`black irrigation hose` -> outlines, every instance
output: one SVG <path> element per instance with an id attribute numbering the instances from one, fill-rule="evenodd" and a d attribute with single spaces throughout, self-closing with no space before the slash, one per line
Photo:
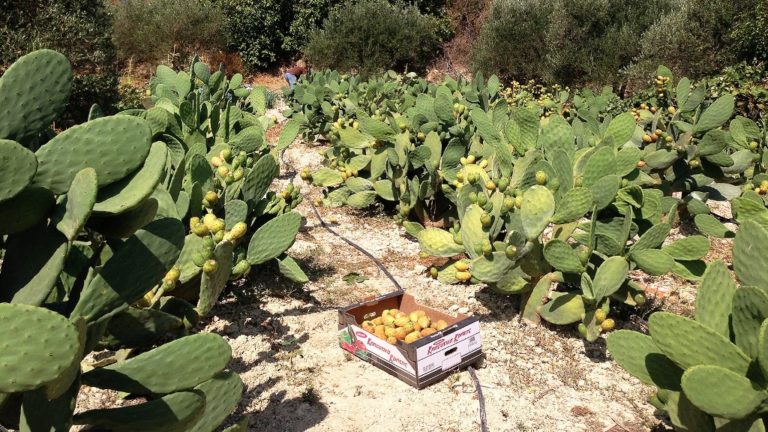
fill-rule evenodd
<path id="1" fill-rule="evenodd" d="M 373 261 L 377 266 L 390 280 L 399 291 L 404 291 L 402 287 L 379 259 L 378 259 L 369 252 L 359 245 L 343 236 L 331 228 L 329 224 L 324 221 L 317 208 L 312 201 L 304 197 L 310 205 L 316 217 L 319 221 L 322 227 L 335 236 L 339 238 L 362 253 Z M 474 369 L 470 364 L 467 369 L 474 383 L 478 397 L 480 414 L 480 428 L 481 432 L 489 432 L 485 404 L 485 400 L 482 391 L 481 385 Z M 295 170 L 296 169 L 283 158 L 284 151 L 280 153 L 281 161 Z"/>

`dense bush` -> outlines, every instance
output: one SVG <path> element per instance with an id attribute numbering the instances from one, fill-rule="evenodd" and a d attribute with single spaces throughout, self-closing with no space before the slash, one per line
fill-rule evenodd
<path id="1" fill-rule="evenodd" d="M 226 28 L 228 33 L 227 47 L 237 52 L 247 67 L 251 69 L 259 69 L 271 66 L 278 62 L 284 55 L 282 44 L 287 32 L 287 25 L 290 15 L 290 2 L 283 0 L 274 1 L 270 0 L 221 0 L 220 4 L 225 17 Z"/>
<path id="2" fill-rule="evenodd" d="M 362 0 L 362 1 L 338 7 L 331 11 L 322 28 L 311 33 L 305 52 L 309 62 L 318 67 L 332 67 L 343 70 L 355 69 L 363 75 L 368 75 L 374 72 L 388 69 L 401 70 L 423 70 L 438 51 L 440 40 L 438 33 L 439 24 L 436 18 L 421 14 L 416 6 L 397 3 L 390 3 L 385 0 Z"/>
<path id="3" fill-rule="evenodd" d="M 568 84 L 579 82 L 609 82 L 617 77 L 620 68 L 629 63 L 638 51 L 638 37 L 644 29 L 651 25 L 659 14 L 670 8 L 670 0 L 655 0 L 647 2 L 626 2 L 619 0 L 580 0 L 576 1 L 554 0 L 537 1 L 529 0 L 496 0 L 476 45 L 473 61 L 476 68 L 489 73 L 499 73 L 520 78 L 538 78 Z"/>
<path id="4" fill-rule="evenodd" d="M 111 21 L 102 1 L 87 0 L 0 0 L 0 44 L 0 68 L 6 67 L 23 54 L 37 48 L 51 48 L 63 53 L 70 61 L 76 76 L 70 101 L 58 124 L 64 126 L 85 121 L 91 103 L 97 101 L 106 108 L 112 105 L 117 99 L 117 82 L 114 68 L 115 50 L 111 40 Z"/>
<path id="5" fill-rule="evenodd" d="M 122 0 L 111 7 L 114 15 L 114 41 L 120 59 L 131 59 L 144 62 L 155 62 L 165 60 L 170 54 L 180 54 L 179 59 L 186 61 L 187 55 L 202 49 L 218 49 L 224 47 L 224 17 L 219 7 L 210 1 L 182 0 Z"/>

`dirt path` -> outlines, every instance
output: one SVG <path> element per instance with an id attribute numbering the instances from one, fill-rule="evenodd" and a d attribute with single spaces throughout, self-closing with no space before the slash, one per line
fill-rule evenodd
<path id="1" fill-rule="evenodd" d="M 223 334 L 233 346 L 235 360 L 233 367 L 247 384 L 246 394 L 234 418 L 248 416 L 251 431 L 479 431 L 479 405 L 470 376 L 465 370 L 419 392 L 389 375 L 345 353 L 337 344 L 337 308 L 356 302 L 369 295 L 391 291 L 393 286 L 370 260 L 322 228 L 308 203 L 322 192 L 298 179 L 298 169 L 320 167 L 322 148 L 297 142 L 285 154 L 280 187 L 292 181 L 301 186 L 306 201 L 297 208 L 306 219 L 291 253 L 309 274 L 312 281 L 304 286 L 287 286 L 284 280 L 271 275 L 257 275 L 258 284 L 247 289 L 233 289 L 214 311 L 206 330 Z M 382 260 L 406 290 L 426 305 L 451 311 L 462 310 L 481 316 L 483 344 L 487 358 L 484 367 L 477 371 L 486 399 L 490 431 L 629 431 L 664 430 L 646 399 L 651 392 L 607 357 L 604 340 L 588 345 L 573 330 L 530 326 L 520 322 L 516 309 L 517 299 L 497 296 L 481 286 L 445 286 L 424 276 L 426 268 L 418 262 L 419 246 L 385 215 L 357 212 L 344 208 L 320 208 L 323 218 L 336 222 L 335 229 Z M 360 283 L 347 283 L 341 278 L 352 271 L 367 279 Z"/>

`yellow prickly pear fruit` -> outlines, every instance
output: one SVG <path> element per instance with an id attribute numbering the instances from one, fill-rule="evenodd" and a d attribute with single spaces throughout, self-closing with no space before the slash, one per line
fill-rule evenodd
<path id="1" fill-rule="evenodd" d="M 225 229 L 225 221 L 222 219 L 217 219 L 210 224 L 212 225 L 209 225 L 209 229 L 211 233 L 216 234 Z"/>
<path id="2" fill-rule="evenodd" d="M 395 328 L 393 327 L 385 326 L 384 332 L 387 337 L 394 337 L 395 333 Z"/>
<path id="3" fill-rule="evenodd" d="M 486 168 L 488 165 L 488 160 L 483 159 L 479 164 L 479 167 L 482 168 Z"/>
<path id="4" fill-rule="evenodd" d="M 433 328 L 423 328 L 420 333 L 421 337 L 426 337 L 437 332 L 438 331 Z"/>
<path id="5" fill-rule="evenodd" d="M 180 275 L 180 269 L 174 265 L 167 273 L 163 279 L 164 283 L 174 284 L 179 279 Z"/>
<path id="6" fill-rule="evenodd" d="M 390 315 L 385 315 L 387 316 L 382 316 L 382 322 L 385 324 L 383 325 L 391 326 L 395 325 L 395 319 L 394 317 Z"/>
<path id="7" fill-rule="evenodd" d="M 387 342 L 392 345 L 396 345 L 398 339 L 394 336 L 387 337 Z"/>
<path id="8" fill-rule="evenodd" d="M 410 319 L 406 316 L 402 316 L 404 317 L 399 317 L 395 319 L 394 324 L 398 327 L 404 327 L 408 324 L 410 323 Z"/>
<path id="9" fill-rule="evenodd" d="M 239 222 L 233 226 L 230 232 L 231 238 L 236 240 L 237 239 L 241 238 L 246 234 L 247 230 L 247 226 L 245 222 Z"/>
<path id="10" fill-rule="evenodd" d="M 423 329 L 429 328 L 431 324 L 431 320 L 428 318 L 430 317 L 422 316 L 420 318 L 419 316 L 418 322 L 419 326 Z"/>
<path id="11" fill-rule="evenodd" d="M 427 316 L 426 312 L 425 312 L 422 310 L 418 310 L 414 312 L 420 317 L 424 317 Z"/>
<path id="12" fill-rule="evenodd" d="M 455 276 L 457 280 L 464 282 L 470 280 L 472 276 L 469 272 L 465 271 L 458 271 Z"/>
<path id="13" fill-rule="evenodd" d="M 416 323 L 412 323 L 413 331 L 418 332 L 419 332 L 423 329 L 422 328 L 416 321 Z"/>
<path id="14" fill-rule="evenodd" d="M 420 333 L 415 331 L 410 333 L 405 336 L 404 341 L 407 344 L 413 343 L 421 337 Z"/>
<path id="15" fill-rule="evenodd" d="M 212 224 L 218 219 L 215 214 L 211 213 L 208 213 L 203 217 L 202 222 L 210 229 Z"/>
<path id="16" fill-rule="evenodd" d="M 669 114 L 670 114 L 674 115 L 676 112 L 676 108 L 673 106 L 669 106 L 667 110 Z"/>
<path id="17" fill-rule="evenodd" d="M 599 309 L 595 311 L 595 319 L 598 324 L 600 324 L 605 320 L 607 316 L 604 310 L 603 309 Z"/>
<path id="18" fill-rule="evenodd" d="M 200 222 L 200 218 L 198 217 L 191 217 L 189 221 L 189 227 L 191 231 L 196 225 L 198 225 Z"/>
<path id="19" fill-rule="evenodd" d="M 548 177 L 545 171 L 537 171 L 535 174 L 535 179 L 537 184 L 539 185 L 543 185 L 547 183 Z"/>
<path id="20" fill-rule="evenodd" d="M 413 323 L 408 320 L 408 322 L 401 328 L 404 328 L 406 332 L 406 333 L 410 333 L 414 331 L 414 327 Z"/>
<path id="21" fill-rule="evenodd" d="M 430 275 L 433 279 L 437 279 L 439 272 L 437 268 L 435 267 L 431 267 L 430 270 Z"/>
<path id="22" fill-rule="evenodd" d="M 192 227 L 191 230 L 194 234 L 200 237 L 204 237 L 208 235 L 209 235 L 209 230 L 205 223 L 198 223 L 198 224 Z"/>
<path id="23" fill-rule="evenodd" d="M 243 178 L 244 176 L 244 169 L 243 171 L 242 167 L 238 167 L 232 174 L 232 179 L 235 181 L 237 181 Z"/>
<path id="24" fill-rule="evenodd" d="M 377 327 L 376 331 L 374 333 L 375 336 L 383 340 L 384 340 L 388 339 L 383 330 L 383 327 L 381 330 Z"/>
<path id="25" fill-rule="evenodd" d="M 203 270 L 207 275 L 216 271 L 218 267 L 218 262 L 212 259 L 208 259 L 203 265 Z"/>
<path id="26" fill-rule="evenodd" d="M 211 158 L 211 162 L 210 160 L 212 166 L 217 168 L 220 167 L 223 163 L 222 159 L 220 157 L 216 156 L 215 156 Z"/>
<path id="27" fill-rule="evenodd" d="M 608 332 L 614 329 L 615 327 L 615 322 L 613 319 L 609 318 L 603 321 L 600 325 L 602 331 L 604 332 Z"/>
<path id="28" fill-rule="evenodd" d="M 381 314 L 382 318 L 386 317 L 391 315 L 391 310 L 385 309 Z"/>
<path id="29" fill-rule="evenodd" d="M 469 269 L 469 265 L 464 261 L 457 261 L 454 263 L 454 267 L 455 267 L 457 271 L 459 271 L 463 272 L 468 270 Z"/>
<path id="30" fill-rule="evenodd" d="M 229 168 L 226 166 L 223 165 L 218 167 L 217 172 L 222 178 L 227 177 L 230 172 Z"/>
<path id="31" fill-rule="evenodd" d="M 204 199 L 210 203 L 215 203 L 218 201 L 219 197 L 217 193 L 213 191 L 209 191 L 205 193 Z"/>
<path id="32" fill-rule="evenodd" d="M 440 331 L 448 327 L 448 323 L 444 320 L 441 319 L 433 323 L 433 328 L 438 331 Z"/>
<path id="33" fill-rule="evenodd" d="M 382 318 L 383 317 L 377 317 L 373 319 L 372 322 L 375 326 L 383 325 Z"/>
<path id="34" fill-rule="evenodd" d="M 367 320 L 366 320 L 361 323 L 361 326 L 364 330 L 372 333 L 375 329 L 375 327 L 371 321 Z"/>
<path id="35" fill-rule="evenodd" d="M 375 332 L 377 333 L 382 332 L 380 333 L 384 333 L 385 329 L 385 326 L 383 325 L 376 325 L 375 328 Z"/>
<path id="36" fill-rule="evenodd" d="M 399 327 L 395 329 L 395 333 L 394 335 L 398 340 L 402 340 L 406 337 L 407 333 L 406 329 L 402 327 Z"/>
<path id="37" fill-rule="evenodd" d="M 469 164 L 474 164 L 476 160 L 476 158 L 475 156 L 470 154 L 471 155 L 468 155 L 466 159 L 468 165 Z"/>
<path id="38" fill-rule="evenodd" d="M 413 323 L 417 323 L 419 319 L 419 315 L 415 312 L 411 312 L 409 315 L 409 320 Z"/>
<path id="39" fill-rule="evenodd" d="M 522 196 L 518 196 L 516 197 L 515 198 L 514 205 L 516 208 L 520 208 L 522 204 L 523 200 L 523 198 Z"/>
<path id="40" fill-rule="evenodd" d="M 395 312 L 395 317 L 396 319 L 405 317 L 406 319 L 408 315 L 404 312 L 398 310 L 398 311 Z"/>
<path id="41" fill-rule="evenodd" d="M 228 148 L 226 148 L 222 150 L 219 155 L 220 158 L 226 161 L 230 161 L 232 157 L 232 153 L 230 149 Z"/>

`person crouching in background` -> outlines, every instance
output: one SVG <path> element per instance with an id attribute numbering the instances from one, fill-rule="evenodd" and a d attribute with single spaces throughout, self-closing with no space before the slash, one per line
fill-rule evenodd
<path id="1" fill-rule="evenodd" d="M 286 70 L 284 76 L 289 85 L 291 89 L 293 89 L 299 77 L 307 73 L 307 69 L 306 64 L 303 60 L 298 60 L 293 67 Z"/>

